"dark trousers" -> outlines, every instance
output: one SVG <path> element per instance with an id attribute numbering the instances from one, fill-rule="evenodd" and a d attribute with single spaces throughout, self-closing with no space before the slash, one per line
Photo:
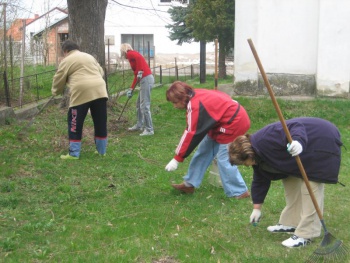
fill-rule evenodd
<path id="1" fill-rule="evenodd" d="M 87 114 L 89 109 L 91 114 L 94 125 L 94 132 L 95 138 L 103 139 L 107 138 L 107 98 L 103 98 L 95 100 L 80 105 L 69 108 L 68 113 L 68 133 L 70 142 L 80 142 L 82 138 L 83 125 Z"/>

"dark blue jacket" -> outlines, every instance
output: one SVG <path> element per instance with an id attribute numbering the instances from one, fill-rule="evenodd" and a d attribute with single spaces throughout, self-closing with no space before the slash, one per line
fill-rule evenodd
<path id="1" fill-rule="evenodd" d="M 286 121 L 287 126 L 292 138 L 302 144 L 303 150 L 299 156 L 309 180 L 324 183 L 337 183 L 341 159 L 341 151 L 340 147 L 342 146 L 341 137 L 339 131 L 335 125 L 325 119 L 305 117 L 291 119 Z M 257 156 L 256 159 L 257 164 L 253 166 L 254 172 L 252 186 L 252 195 L 253 203 L 258 204 L 263 203 L 270 186 L 272 180 L 277 180 L 285 178 L 289 176 L 302 177 L 296 161 L 287 151 L 287 147 L 288 141 L 280 121 L 269 125 L 251 135 L 251 140 L 252 146 Z"/>

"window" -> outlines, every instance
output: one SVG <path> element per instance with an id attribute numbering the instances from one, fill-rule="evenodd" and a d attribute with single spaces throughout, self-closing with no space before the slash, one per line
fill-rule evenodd
<path id="1" fill-rule="evenodd" d="M 149 50 L 150 57 L 153 58 L 154 56 L 154 40 L 153 35 L 149 34 L 122 34 L 121 37 L 121 42 L 124 43 L 128 43 L 132 46 L 134 50 L 142 54 L 143 56 L 148 57 L 148 52 Z"/>
<path id="2" fill-rule="evenodd" d="M 67 34 L 69 33 L 59 33 L 58 35 L 59 37 L 60 45 L 66 40 L 67 40 L 69 35 Z"/>
<path id="3" fill-rule="evenodd" d="M 178 2 L 182 4 L 188 4 L 189 0 L 160 0 L 160 3 L 165 3 Z"/>

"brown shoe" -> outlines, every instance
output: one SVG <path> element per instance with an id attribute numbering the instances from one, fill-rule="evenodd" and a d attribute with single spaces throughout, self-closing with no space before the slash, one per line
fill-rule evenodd
<path id="1" fill-rule="evenodd" d="M 184 184 L 186 183 L 183 183 L 179 184 L 172 184 L 172 187 L 182 192 L 187 194 L 191 194 L 194 193 L 194 189 L 195 190 L 193 186 L 192 187 L 188 187 Z"/>
<path id="2" fill-rule="evenodd" d="M 248 190 L 246 192 L 238 196 L 235 196 L 235 199 L 242 199 L 250 197 L 250 194 Z"/>

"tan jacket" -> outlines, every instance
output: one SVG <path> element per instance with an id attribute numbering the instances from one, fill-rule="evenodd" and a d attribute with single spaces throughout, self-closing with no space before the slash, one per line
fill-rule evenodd
<path id="1" fill-rule="evenodd" d="M 106 87 L 106 84 L 103 78 L 104 72 L 100 65 L 94 57 L 78 50 L 74 50 L 69 52 L 65 58 L 61 62 L 53 79 L 52 88 L 52 95 L 55 96 L 62 93 L 66 84 L 69 88 L 70 92 L 70 103 L 69 107 L 80 105 L 100 98 L 108 98 Z"/>

